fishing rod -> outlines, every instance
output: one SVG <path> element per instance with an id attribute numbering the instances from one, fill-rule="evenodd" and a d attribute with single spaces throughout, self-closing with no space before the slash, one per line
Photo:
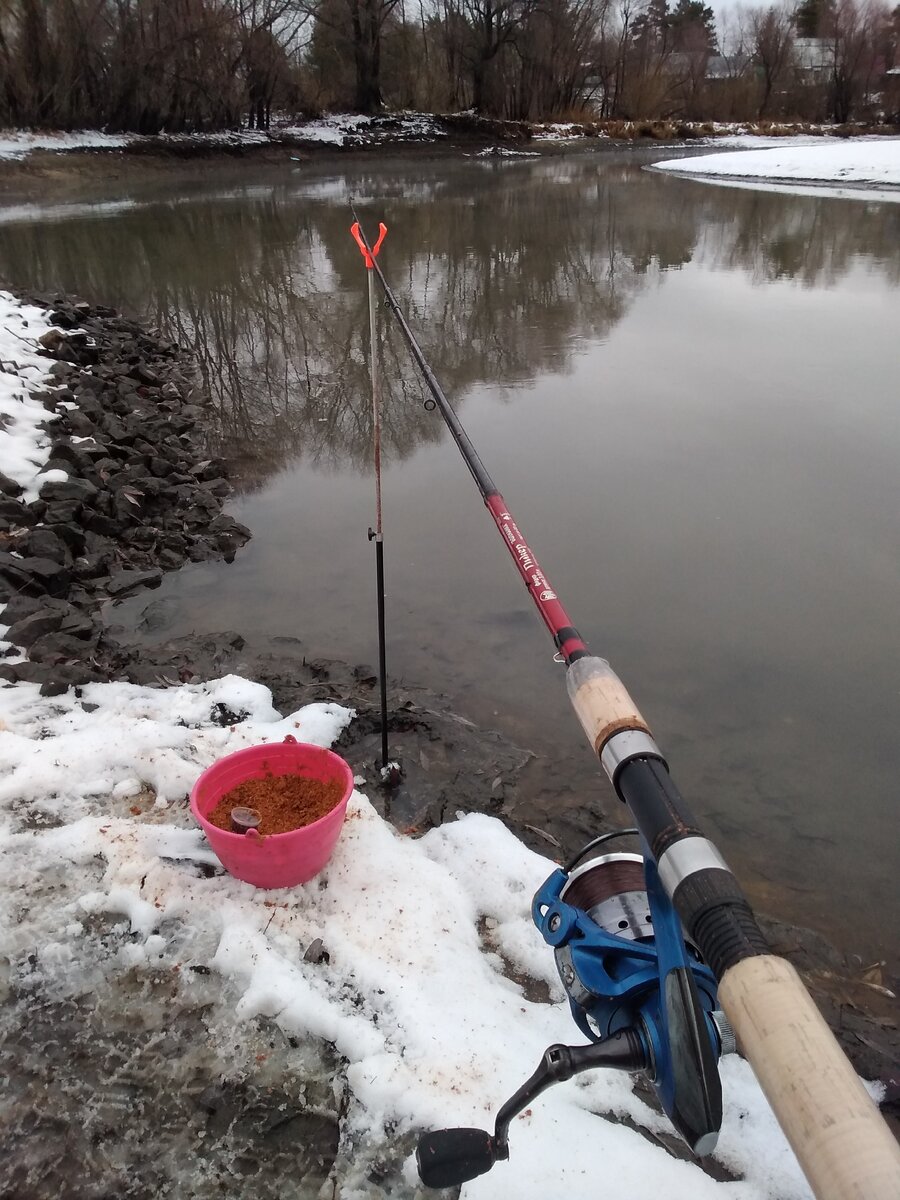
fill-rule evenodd
<path id="1" fill-rule="evenodd" d="M 722 1115 L 717 1058 L 729 1050 L 732 1029 L 739 1049 L 750 1062 L 818 1200 L 881 1200 L 900 1195 L 900 1148 L 790 963 L 773 954 L 733 873 L 685 803 L 646 721 L 607 661 L 591 653 L 559 599 L 433 373 L 376 259 L 371 264 L 407 345 L 566 668 L 567 690 L 575 712 L 615 791 L 635 819 L 642 855 L 616 853 L 589 857 L 605 839 L 595 839 L 542 885 L 534 897 L 531 916 L 554 955 L 576 1024 L 592 1043 L 584 1047 L 550 1046 L 532 1077 L 500 1109 L 493 1132 L 452 1128 L 423 1135 L 416 1153 L 420 1176 L 427 1186 L 442 1187 L 473 1178 L 509 1156 L 508 1130 L 512 1118 L 551 1084 L 598 1065 L 644 1072 L 653 1083 L 666 1113 L 695 1154 L 704 1155 L 714 1147 Z"/>

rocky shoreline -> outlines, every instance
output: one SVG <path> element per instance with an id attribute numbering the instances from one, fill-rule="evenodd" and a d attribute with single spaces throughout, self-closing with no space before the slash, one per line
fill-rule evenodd
<path id="1" fill-rule="evenodd" d="M 174 343 L 107 308 L 56 298 L 50 302 L 30 297 L 28 302 L 47 307 L 52 328 L 39 338 L 52 383 L 49 389 L 33 394 L 49 410 L 45 427 L 53 442 L 37 500 L 26 501 L 21 484 L 0 474 L 0 598 L 7 605 L 2 617 L 12 647 L 0 663 L 0 680 L 40 683 L 42 695 L 53 695 L 73 685 L 110 678 L 115 672 L 119 651 L 106 635 L 104 617 L 110 603 L 160 583 L 163 574 L 191 561 L 232 557 L 250 535 L 247 529 L 221 511 L 230 491 L 224 461 L 204 454 L 208 417 L 198 396 L 191 357 Z"/>

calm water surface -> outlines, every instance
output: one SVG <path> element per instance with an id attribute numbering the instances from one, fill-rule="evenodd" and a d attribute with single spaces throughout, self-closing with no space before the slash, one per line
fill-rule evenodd
<path id="1" fill-rule="evenodd" d="M 383 263 L 447 392 L 584 636 L 622 675 L 667 751 L 679 784 L 753 894 L 770 911 L 823 930 L 867 959 L 896 957 L 900 751 L 900 394 L 900 205 L 735 190 L 642 172 L 640 155 L 609 153 L 506 163 L 367 160 L 344 168 L 239 166 L 233 177 L 175 174 L 162 185 L 42 209 L 23 207 L 0 214 L 0 276 L 15 286 L 69 291 L 143 314 L 196 349 L 223 421 L 225 449 L 240 458 L 248 483 L 231 508 L 255 535 L 233 564 L 197 565 L 168 578 L 159 593 L 178 602 L 171 635 L 229 628 L 301 636 L 311 654 L 374 661 L 373 556 L 365 532 L 373 517 L 364 271 L 348 231 L 351 194 L 369 220 L 390 224 Z M 588 804 L 601 784 L 567 705 L 562 670 L 437 413 L 427 412 L 398 336 L 387 327 L 385 516 L 390 670 L 449 695 L 459 710 L 537 749 L 547 778 L 546 803 Z M 119 610 L 135 620 L 147 596 Z"/>

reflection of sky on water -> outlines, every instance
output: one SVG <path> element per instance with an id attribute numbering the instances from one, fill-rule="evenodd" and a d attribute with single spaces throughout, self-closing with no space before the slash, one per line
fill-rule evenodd
<path id="1" fill-rule="evenodd" d="M 591 645 L 611 658 L 656 729 L 686 796 L 707 819 L 752 890 L 770 889 L 786 914 L 826 929 L 839 921 L 842 939 L 874 957 L 889 952 L 882 917 L 899 902 L 893 807 L 898 769 L 897 613 L 900 609 L 896 475 L 900 433 L 896 396 L 900 213 L 896 207 L 716 189 L 638 171 L 639 156 L 581 156 L 493 170 L 458 160 L 273 175 L 240 200 L 191 192 L 191 203 L 0 231 L 0 270 L 12 283 L 82 292 L 90 299 L 139 307 L 196 347 L 218 402 L 229 445 L 254 455 L 261 486 L 234 506 L 255 536 L 233 565 L 190 566 L 162 586 L 181 606 L 174 633 L 227 627 L 301 636 L 312 653 L 374 660 L 373 565 L 365 534 L 372 518 L 364 276 L 348 231 L 347 194 L 355 194 L 368 221 L 383 215 L 391 227 L 383 261 L 435 368 L 550 577 Z M 384 351 L 387 370 L 385 517 L 391 668 L 446 693 L 468 714 L 502 724 L 545 754 L 551 776 L 592 795 L 597 774 L 566 707 L 562 674 L 437 414 L 425 412 L 399 339 L 391 332 Z"/>

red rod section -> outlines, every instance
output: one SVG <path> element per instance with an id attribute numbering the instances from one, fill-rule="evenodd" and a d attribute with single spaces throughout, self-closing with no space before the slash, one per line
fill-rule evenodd
<path id="1" fill-rule="evenodd" d="M 586 656 L 589 652 L 519 529 L 431 369 L 376 259 L 377 250 L 381 240 L 371 249 L 354 211 L 354 224 L 351 231 L 366 259 L 381 283 L 388 305 L 395 317 L 432 396 L 471 473 L 540 614 L 566 664 Z"/>
<path id="2" fill-rule="evenodd" d="M 586 645 L 577 633 L 568 614 L 525 539 L 499 492 L 485 496 L 485 503 L 536 606 L 542 619 L 553 637 L 559 651 L 567 663 L 588 653 Z"/>

